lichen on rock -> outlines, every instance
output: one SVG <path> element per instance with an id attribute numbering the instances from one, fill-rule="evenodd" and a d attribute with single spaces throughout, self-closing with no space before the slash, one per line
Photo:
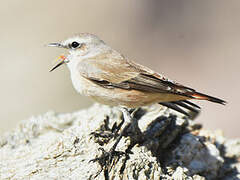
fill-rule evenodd
<path id="1" fill-rule="evenodd" d="M 240 178 L 239 172 L 240 168 L 239 158 L 240 154 L 240 140 L 228 140 L 218 131 L 213 132 L 205 130 L 199 125 L 185 117 L 172 111 L 157 105 L 142 108 L 135 112 L 134 116 L 137 120 L 133 129 L 120 142 L 117 147 L 117 151 L 120 154 L 114 158 L 111 164 L 107 164 L 91 161 L 110 149 L 121 130 L 123 122 L 122 114 L 117 107 L 112 108 L 104 105 L 96 104 L 87 109 L 72 113 L 60 114 L 62 113 L 49 112 L 39 116 L 31 118 L 20 123 L 15 130 L 6 133 L 0 137 L 0 179 L 108 179 L 187 179 L 191 180 L 215 179 L 219 178 L 226 179 L 236 179 Z"/>

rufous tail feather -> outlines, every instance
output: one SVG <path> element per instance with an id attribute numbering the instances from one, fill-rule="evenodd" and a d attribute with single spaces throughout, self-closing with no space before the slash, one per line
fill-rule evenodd
<path id="1" fill-rule="evenodd" d="M 226 103 L 227 102 L 223 100 L 218 98 L 207 95 L 202 93 L 196 92 L 194 92 L 191 96 L 196 99 L 203 100 L 207 100 L 212 102 L 221 104 L 225 105 Z"/>

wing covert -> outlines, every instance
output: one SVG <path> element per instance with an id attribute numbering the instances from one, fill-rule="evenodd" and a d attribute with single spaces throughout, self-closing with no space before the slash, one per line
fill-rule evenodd
<path id="1" fill-rule="evenodd" d="M 186 94 L 194 92 L 194 90 L 190 88 L 181 85 L 169 80 L 163 76 L 143 66 L 136 64 L 131 61 L 127 60 L 124 58 L 114 58 L 107 56 L 106 57 L 102 56 L 103 57 L 97 57 L 89 59 L 82 60 L 78 65 L 78 70 L 81 75 L 87 79 L 97 84 L 106 88 L 113 88 L 132 89 L 144 91 L 148 92 L 165 93 L 171 93 L 189 96 Z"/>

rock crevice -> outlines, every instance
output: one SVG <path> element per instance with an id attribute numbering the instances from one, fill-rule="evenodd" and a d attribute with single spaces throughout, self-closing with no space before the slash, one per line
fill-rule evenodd
<path id="1" fill-rule="evenodd" d="M 22 121 L 14 131 L 6 133 L 0 137 L 0 179 L 190 179 L 236 179 L 240 178 L 239 172 L 240 168 L 239 158 L 240 154 L 240 140 L 237 139 L 233 140 L 225 138 L 220 131 L 209 131 L 204 129 L 199 125 L 183 116 L 172 111 L 157 105 L 142 108 L 135 112 L 136 123 L 128 133 L 121 140 L 116 149 L 117 154 L 109 164 L 104 161 L 92 161 L 110 150 L 122 128 L 123 122 L 122 113 L 116 108 L 112 108 L 102 105 L 96 104 L 87 109 L 72 113 L 61 114 L 53 112 L 49 112 L 45 114 Z"/>

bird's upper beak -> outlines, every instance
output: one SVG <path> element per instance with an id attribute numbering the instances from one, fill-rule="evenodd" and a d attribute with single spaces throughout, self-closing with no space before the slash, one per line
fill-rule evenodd
<path id="1" fill-rule="evenodd" d="M 65 47 L 60 43 L 50 43 L 46 46 L 51 47 Z"/>

